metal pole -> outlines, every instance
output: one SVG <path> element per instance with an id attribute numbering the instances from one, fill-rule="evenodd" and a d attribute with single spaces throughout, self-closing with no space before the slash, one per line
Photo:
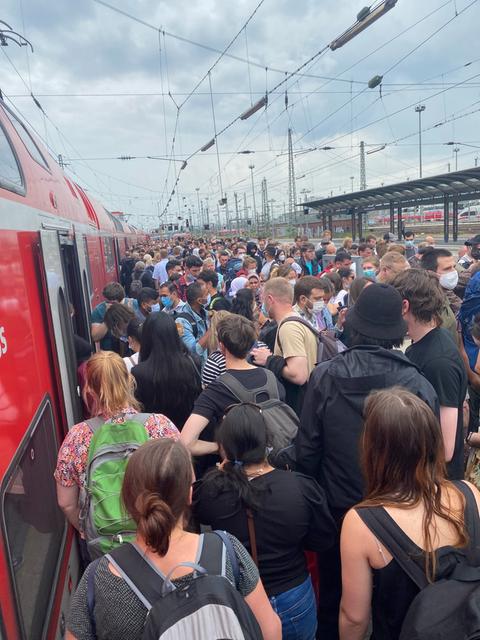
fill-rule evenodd
<path id="1" fill-rule="evenodd" d="M 256 208 L 255 193 L 253 170 L 256 166 L 250 163 L 249 168 L 251 172 L 252 193 L 253 203 L 253 215 L 254 223 L 256 228 L 258 227 L 257 210 Z"/>
<path id="2" fill-rule="evenodd" d="M 199 193 L 200 189 L 198 186 L 196 189 L 197 197 L 198 213 L 198 217 L 199 223 L 203 231 L 203 218 L 200 205 L 200 200 Z"/>
<path id="3" fill-rule="evenodd" d="M 421 116 L 422 112 L 426 109 L 425 105 L 420 105 L 415 107 L 415 111 L 418 113 L 419 125 L 419 177 L 422 178 L 422 148 L 421 125 Z"/>

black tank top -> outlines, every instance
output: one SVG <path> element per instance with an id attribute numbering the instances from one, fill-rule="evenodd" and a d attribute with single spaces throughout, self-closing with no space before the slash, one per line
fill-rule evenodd
<path id="1" fill-rule="evenodd" d="M 398 640 L 404 619 L 412 601 L 419 592 L 419 588 L 400 566 L 394 557 L 386 566 L 380 569 L 373 569 L 372 618 L 373 633 L 370 640 Z M 460 549 L 450 546 L 445 546 L 436 549 L 437 559 L 436 578 L 447 575 L 457 562 L 456 557 Z M 410 539 L 388 513 L 384 510 L 392 524 L 408 546 L 416 549 L 416 553 L 412 555 L 418 564 L 423 568 L 425 564 L 425 552 Z M 464 515 L 466 523 L 468 521 L 466 516 L 467 502 Z"/>

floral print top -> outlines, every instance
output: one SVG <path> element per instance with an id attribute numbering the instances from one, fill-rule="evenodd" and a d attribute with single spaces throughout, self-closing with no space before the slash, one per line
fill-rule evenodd
<path id="1" fill-rule="evenodd" d="M 54 473 L 55 481 L 65 487 L 71 487 L 77 484 L 80 488 L 84 485 L 89 445 L 94 433 L 86 422 L 82 422 L 73 426 L 69 431 L 59 450 L 56 469 Z M 175 425 L 166 417 L 160 414 L 151 414 L 147 420 L 145 426 L 150 439 L 169 438 L 178 439 L 180 434 Z M 116 424 L 123 422 L 126 414 L 139 413 L 132 408 L 126 408 L 117 416 L 111 419 Z"/>

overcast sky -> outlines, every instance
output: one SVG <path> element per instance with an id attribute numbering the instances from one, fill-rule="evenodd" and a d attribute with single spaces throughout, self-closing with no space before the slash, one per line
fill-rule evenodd
<path id="1" fill-rule="evenodd" d="M 477 45 L 480 2 L 469 0 L 400 0 L 392 10 L 341 49 L 324 53 L 287 82 L 269 97 L 269 106 L 243 122 L 239 120 L 217 139 L 217 146 L 192 157 L 181 172 L 182 163 L 148 159 L 114 160 L 119 156 L 186 158 L 214 137 L 212 98 L 218 132 L 231 122 L 290 73 L 354 23 L 362 0 L 265 0 L 228 52 L 242 60 L 223 57 L 210 73 L 212 96 L 207 77 L 178 111 L 179 107 L 218 58 L 218 53 L 175 38 L 170 33 L 222 51 L 250 17 L 260 0 L 107 0 L 145 25 L 91 0 L 2 0 L 0 18 L 33 42 L 34 54 L 12 44 L 0 52 L 0 88 L 48 144 L 55 154 L 61 153 L 69 164 L 68 171 L 109 209 L 125 211 L 146 226 L 153 226 L 165 209 L 177 174 L 181 171 L 177 189 L 163 219 L 166 223 L 197 209 L 197 193 L 203 204 L 208 197 L 211 220 L 216 216 L 221 184 L 232 216 L 235 192 L 242 212 L 246 193 L 247 207 L 252 207 L 251 163 L 255 165 L 253 175 L 257 208 L 261 206 L 261 180 L 265 177 L 274 214 L 280 213 L 288 199 L 287 129 L 292 127 L 298 202 L 359 188 L 359 141 L 365 141 L 367 152 L 386 144 L 386 148 L 366 156 L 367 186 L 372 187 L 418 177 L 418 116 L 413 109 L 417 103 L 427 106 L 422 116 L 424 176 L 455 170 L 455 152 L 445 142 L 458 142 L 458 169 L 472 167 L 480 150 L 480 56 Z M 384 75 L 382 89 L 367 89 L 367 82 L 375 75 Z M 28 96 L 31 88 L 49 118 L 45 118 Z M 18 76 L 5 55 L 6 52 L 22 78 Z M 172 140 L 177 120 L 176 137 L 172 155 Z M 285 87 L 289 96 L 285 110 Z"/>

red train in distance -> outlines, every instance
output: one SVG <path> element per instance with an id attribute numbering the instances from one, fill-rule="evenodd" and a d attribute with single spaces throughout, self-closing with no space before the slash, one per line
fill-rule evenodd
<path id="1" fill-rule="evenodd" d="M 53 474 L 58 448 L 68 428 L 82 418 L 73 342 L 74 333 L 89 340 L 89 318 L 91 309 L 102 300 L 101 292 L 106 282 L 118 280 L 119 261 L 128 248 L 146 239 L 90 198 L 84 190 L 67 177 L 41 144 L 0 99 L 0 478 L 1 500 L 0 553 L 0 639 L 5 640 L 38 640 L 63 638 L 70 598 L 79 578 L 77 539 L 58 508 Z"/>

